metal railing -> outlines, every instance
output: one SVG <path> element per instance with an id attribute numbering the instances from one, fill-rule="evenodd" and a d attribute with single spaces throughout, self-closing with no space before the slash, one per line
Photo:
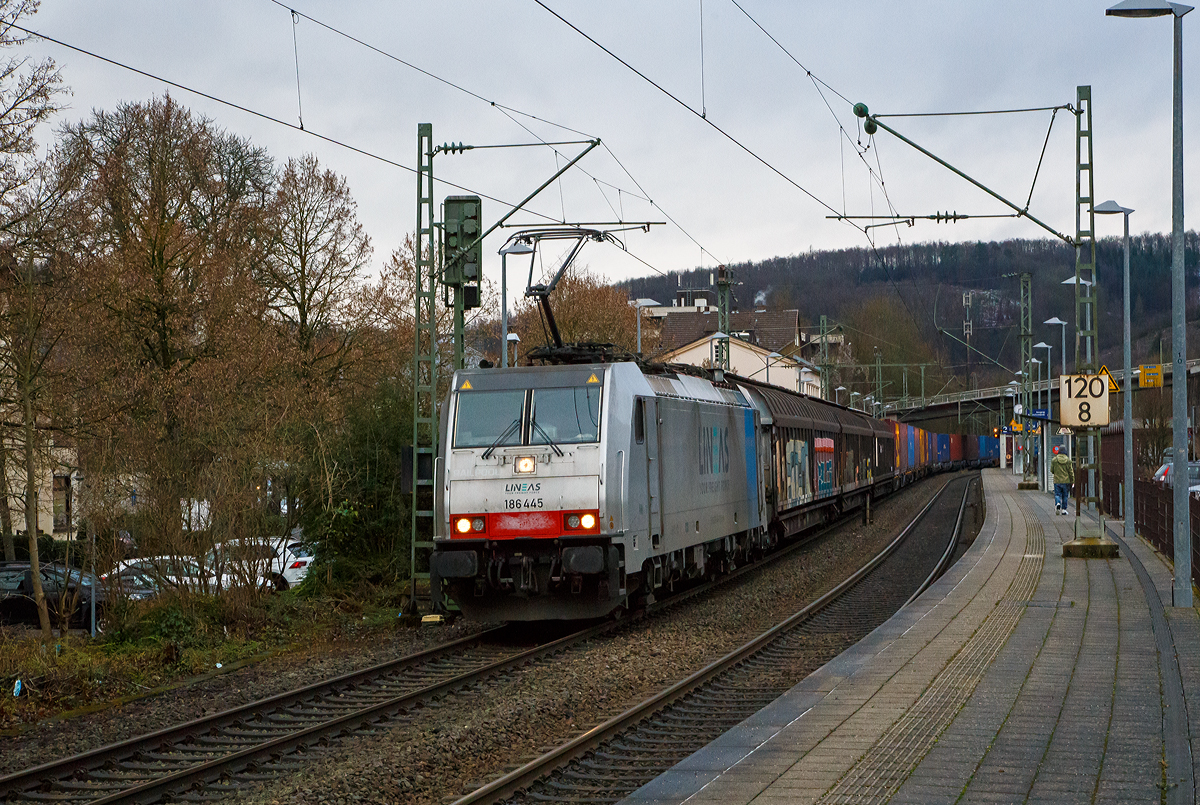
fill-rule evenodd
<path id="1" fill-rule="evenodd" d="M 1170 560 L 1174 554 L 1173 510 L 1173 488 L 1151 480 L 1134 480 L 1134 516 L 1135 530 L 1161 554 Z M 1103 476 L 1104 505 L 1109 517 L 1123 520 L 1121 487 L 1123 482 L 1122 474 L 1105 472 Z M 1192 579 L 1200 579 L 1200 497 L 1189 495 L 1191 533 Z"/>

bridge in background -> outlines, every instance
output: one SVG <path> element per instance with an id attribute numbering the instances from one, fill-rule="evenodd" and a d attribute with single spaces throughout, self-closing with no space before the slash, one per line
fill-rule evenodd
<path id="1" fill-rule="evenodd" d="M 1006 385 L 938 395 L 925 398 L 909 396 L 884 403 L 884 415 L 906 422 L 918 424 L 950 420 L 977 424 L 980 432 L 989 432 L 993 426 L 1007 425 L 1012 416 L 1012 395 L 1019 387 Z M 1058 377 L 1030 384 L 1036 401 L 1039 396 L 1044 400 L 1048 389 L 1050 394 L 1049 407 L 1053 408 L 1058 398 Z M 1123 369 L 1109 370 L 1123 392 L 1130 386 Z M 1173 380 L 1171 363 L 1163 363 L 1163 387 L 1170 388 Z M 1187 361 L 1187 373 L 1189 377 L 1200 374 L 1200 358 Z M 1140 369 L 1136 368 L 1131 373 L 1136 384 Z M 1120 410 L 1114 412 L 1114 420 L 1120 420 Z M 1000 418 L 1004 406 L 1004 420 Z"/>

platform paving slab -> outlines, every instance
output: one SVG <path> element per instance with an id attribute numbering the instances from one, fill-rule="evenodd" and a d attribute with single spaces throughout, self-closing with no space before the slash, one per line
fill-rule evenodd
<path id="1" fill-rule="evenodd" d="M 1171 567 L 1141 539 L 1128 544 L 1109 528 L 1122 551 L 1113 559 L 1063 558 L 1062 545 L 1073 537 L 1074 518 L 1055 516 L 1050 496 L 1016 489 L 1015 478 L 999 470 L 984 471 L 987 516 L 978 537 L 961 559 L 919 599 L 767 707 L 625 799 L 630 805 L 855 802 L 936 803 L 1053 802 L 1192 802 L 1200 772 L 1192 747 L 1200 738 L 1200 623 L 1196 610 L 1170 607 Z"/>

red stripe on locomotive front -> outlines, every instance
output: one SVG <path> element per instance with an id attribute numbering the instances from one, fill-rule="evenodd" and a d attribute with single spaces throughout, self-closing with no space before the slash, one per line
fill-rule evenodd
<path id="1" fill-rule="evenodd" d="M 599 534 L 599 510 L 554 510 L 552 511 L 535 511 L 469 514 L 454 515 L 451 519 L 452 525 L 462 518 L 473 519 L 479 517 L 485 518 L 486 526 L 483 532 L 470 531 L 462 534 L 455 528 L 451 527 L 451 538 L 466 539 L 484 537 L 497 540 L 511 539 L 521 537 L 556 538 L 566 535 L 577 534 Z M 564 522 L 564 518 L 571 514 L 591 514 L 595 519 L 596 525 L 590 529 L 583 528 L 569 529 Z"/>

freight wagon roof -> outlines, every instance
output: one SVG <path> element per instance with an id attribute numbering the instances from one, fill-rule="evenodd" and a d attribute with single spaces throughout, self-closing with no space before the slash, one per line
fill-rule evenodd
<path id="1" fill-rule="evenodd" d="M 833 431 L 840 430 L 841 420 L 836 417 L 837 409 L 804 396 L 762 385 L 756 385 L 754 390 L 764 398 L 776 424 L 785 426 Z"/>
<path id="2" fill-rule="evenodd" d="M 876 432 L 872 426 L 872 418 L 858 412 L 851 410 L 836 408 L 832 408 L 833 415 L 840 421 L 843 432 L 853 434 L 874 436 Z"/>

